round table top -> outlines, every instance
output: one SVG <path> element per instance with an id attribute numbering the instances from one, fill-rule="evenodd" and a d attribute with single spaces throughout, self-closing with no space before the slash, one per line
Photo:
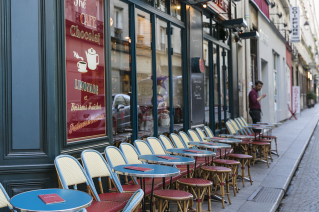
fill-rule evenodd
<path id="1" fill-rule="evenodd" d="M 214 156 L 217 154 L 211 151 L 204 150 L 200 150 L 185 148 L 173 148 L 171 149 L 167 149 L 166 152 L 170 154 L 177 155 L 188 156 L 199 157 L 203 157 Z M 199 151 L 197 152 L 192 152 L 186 151 L 184 150 L 188 150 Z"/>
<path id="2" fill-rule="evenodd" d="M 11 198 L 10 202 L 13 206 L 14 210 L 24 212 L 30 211 L 34 212 L 43 211 L 47 212 L 52 211 L 60 211 L 75 212 L 82 208 L 86 208 L 92 204 L 93 198 L 88 194 L 84 192 L 76 190 L 66 189 L 42 189 L 38 190 L 34 190 L 18 194 Z M 45 194 L 58 194 L 61 198 L 65 200 L 65 202 L 49 204 L 45 204 L 37 195 L 43 195 Z"/>
<path id="3" fill-rule="evenodd" d="M 244 126 L 245 128 L 258 129 L 265 129 L 270 128 L 273 126 L 271 125 L 254 125 L 250 126 Z"/>
<path id="4" fill-rule="evenodd" d="M 217 143 L 207 142 L 190 142 L 187 144 L 193 145 L 198 147 L 202 147 L 210 149 L 220 149 L 231 148 L 231 146 L 226 144 Z"/>
<path id="5" fill-rule="evenodd" d="M 195 162 L 195 160 L 194 159 L 180 156 L 159 155 L 141 155 L 137 158 L 140 160 L 144 162 L 156 164 L 174 165 L 181 165 L 194 164 Z M 173 157 L 177 159 L 166 159 L 158 157 L 159 156 L 164 156 Z"/>
<path id="6" fill-rule="evenodd" d="M 229 134 L 219 134 L 218 136 L 222 138 L 225 137 L 233 137 L 233 135 Z"/>
<path id="7" fill-rule="evenodd" d="M 246 139 L 244 138 L 249 139 L 252 138 L 250 139 L 256 138 L 254 136 L 244 135 L 233 135 L 233 138 L 242 139 Z"/>
<path id="8" fill-rule="evenodd" d="M 273 125 L 277 126 L 278 125 L 282 125 L 282 123 L 273 123 L 261 122 L 257 122 L 257 124 L 266 125 Z"/>
<path id="9" fill-rule="evenodd" d="M 216 142 L 228 144 L 233 144 L 242 143 L 242 140 L 238 139 L 234 139 L 228 138 L 227 139 L 219 140 Z"/>
<path id="10" fill-rule="evenodd" d="M 127 164 L 123 165 L 120 165 L 113 167 L 113 171 L 117 174 L 130 176 L 141 177 L 155 177 L 153 178 L 160 177 L 158 178 L 175 176 L 179 174 L 181 174 L 180 173 L 179 169 L 172 167 L 160 165 L 148 164 Z M 149 168 L 154 170 L 144 171 L 142 171 L 127 169 L 123 167 L 128 167 L 130 166 L 134 166 L 144 168 Z"/>

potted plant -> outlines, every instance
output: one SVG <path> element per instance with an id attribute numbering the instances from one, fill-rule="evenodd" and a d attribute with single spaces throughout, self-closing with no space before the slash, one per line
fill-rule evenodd
<path id="1" fill-rule="evenodd" d="M 310 107 L 314 107 L 314 102 L 316 98 L 316 93 L 315 95 L 314 91 L 310 90 L 312 91 L 308 91 L 307 96 L 307 101 L 309 109 Z"/>

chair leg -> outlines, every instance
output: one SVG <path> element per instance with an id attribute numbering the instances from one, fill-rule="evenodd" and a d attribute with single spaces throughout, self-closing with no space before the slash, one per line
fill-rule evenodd
<path id="1" fill-rule="evenodd" d="M 224 179 L 225 181 L 223 174 L 224 173 L 219 173 L 219 179 L 217 179 L 221 182 L 219 182 L 220 188 L 220 193 L 222 200 L 222 207 L 225 208 L 224 199 Z"/>
<path id="2" fill-rule="evenodd" d="M 245 187 L 245 178 L 244 180 L 245 176 L 245 159 L 242 159 L 241 162 L 241 173 L 242 179 L 243 187 Z"/>
<path id="3" fill-rule="evenodd" d="M 208 211 L 212 212 L 211 211 L 211 191 L 212 187 L 209 187 L 207 192 L 208 196 L 208 201 L 207 199 L 208 203 Z"/>
<path id="4" fill-rule="evenodd" d="M 163 210 L 163 200 L 161 199 L 159 199 L 159 203 L 158 212 L 162 212 Z"/>
<path id="5" fill-rule="evenodd" d="M 187 212 L 188 210 L 188 205 L 187 207 L 188 203 L 187 205 L 188 201 L 183 201 L 183 212 Z"/>
<path id="6" fill-rule="evenodd" d="M 251 186 L 253 184 L 252 181 L 251 175 L 251 171 L 250 167 L 251 161 L 252 160 L 248 159 L 248 175 L 250 180 Z"/>
<path id="7" fill-rule="evenodd" d="M 201 212 L 202 210 L 202 205 L 201 192 L 200 193 L 201 189 L 199 186 L 197 189 L 197 194 L 198 202 L 196 203 L 198 206 L 198 212 Z"/>
<path id="8" fill-rule="evenodd" d="M 256 159 L 256 157 L 257 145 L 253 145 L 252 150 L 253 148 L 253 166 L 254 166 Z"/>
<path id="9" fill-rule="evenodd" d="M 229 202 L 230 205 L 231 203 L 230 194 L 229 183 L 228 178 L 229 180 L 229 173 L 227 173 L 226 176 L 226 190 Z"/>
<path id="10" fill-rule="evenodd" d="M 268 145 L 264 145 L 263 148 L 264 146 L 263 150 L 264 148 L 264 158 L 266 161 L 269 169 L 268 155 Z"/>

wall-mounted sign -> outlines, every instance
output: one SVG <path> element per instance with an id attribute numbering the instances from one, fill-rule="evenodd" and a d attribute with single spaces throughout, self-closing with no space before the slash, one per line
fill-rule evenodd
<path id="1" fill-rule="evenodd" d="M 229 9 L 230 1 L 228 0 L 213 0 L 208 2 L 207 1 L 208 6 L 215 11 L 222 17 L 226 20 L 230 19 L 229 18 Z"/>
<path id="2" fill-rule="evenodd" d="M 66 105 L 67 141 L 70 142 L 99 137 L 106 136 L 105 108 L 105 78 L 104 33 L 104 20 L 103 1 L 89 0 L 65 0 L 65 65 L 66 87 Z"/>
<path id="3" fill-rule="evenodd" d="M 300 38 L 300 12 L 299 7 L 290 7 L 290 24 L 292 28 L 291 38 L 291 42 L 294 43 L 299 43 L 301 41 Z"/>

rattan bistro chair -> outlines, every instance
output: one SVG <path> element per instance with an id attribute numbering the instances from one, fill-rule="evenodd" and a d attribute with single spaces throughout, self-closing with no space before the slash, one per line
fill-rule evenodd
<path id="1" fill-rule="evenodd" d="M 175 133 L 171 133 L 170 136 L 170 137 L 174 144 L 176 148 L 189 148 L 189 146 L 187 146 L 183 140 L 176 134 Z"/>
<path id="2" fill-rule="evenodd" d="M 133 194 L 129 193 L 125 193 L 122 186 L 121 185 L 116 176 L 111 170 L 109 166 L 103 157 L 98 151 L 94 150 L 86 150 L 81 153 L 81 158 L 84 168 L 89 179 L 99 178 L 98 179 L 98 180 L 100 191 L 101 194 L 98 195 L 101 200 L 102 201 L 127 202 Z M 113 184 L 115 190 L 120 193 L 104 193 L 103 188 L 102 181 L 102 177 L 105 177 L 109 179 L 108 184 L 110 192 L 112 190 L 111 188 Z"/>
<path id="3" fill-rule="evenodd" d="M 168 149 L 175 148 L 171 141 L 167 136 L 161 135 L 160 134 L 159 138 L 162 142 L 163 146 L 164 144 L 165 149 Z"/>
<path id="4" fill-rule="evenodd" d="M 197 133 L 193 130 L 188 130 L 188 134 L 192 140 L 192 141 L 197 142 L 203 142 L 203 141 Z"/>
<path id="5" fill-rule="evenodd" d="M 140 189 L 136 191 L 129 200 L 122 212 L 138 212 L 140 208 L 140 204 L 144 196 L 144 193 L 142 189 Z"/>
<path id="6" fill-rule="evenodd" d="M 206 141 L 205 137 L 207 137 L 203 131 L 202 129 L 198 128 L 196 128 L 196 131 L 199 136 L 200 137 L 202 141 Z"/>
<path id="7" fill-rule="evenodd" d="M 3 208 L 8 207 L 11 212 L 14 212 L 12 205 L 10 203 L 10 199 L 7 193 L 3 187 L 1 183 L 0 184 L 0 208 Z"/>
<path id="8" fill-rule="evenodd" d="M 92 195 L 94 200 L 90 206 L 85 209 L 89 212 L 96 212 L 113 211 L 115 212 L 124 209 L 126 202 L 102 201 L 100 199 L 98 195 L 91 179 L 89 179 L 86 173 L 78 161 L 74 157 L 67 155 L 61 155 L 56 157 L 54 161 L 60 183 L 64 189 L 69 189 L 69 186 L 73 186 L 74 189 L 77 189 L 77 185 L 82 184 L 86 184 L 88 193 Z"/>
<path id="9" fill-rule="evenodd" d="M 204 129 L 206 133 L 207 137 L 214 137 L 213 131 L 207 126 L 204 126 Z"/>

